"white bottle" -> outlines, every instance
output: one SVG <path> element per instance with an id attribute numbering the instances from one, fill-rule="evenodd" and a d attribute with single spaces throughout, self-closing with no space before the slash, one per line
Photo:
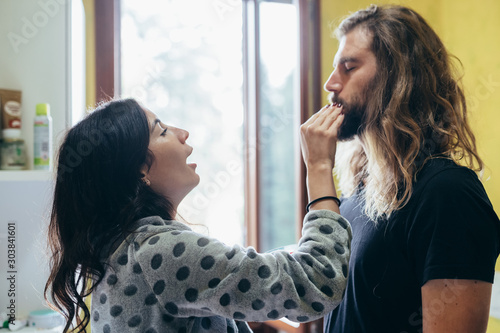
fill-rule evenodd
<path id="1" fill-rule="evenodd" d="M 34 170 L 48 170 L 51 168 L 52 160 L 52 119 L 50 115 L 50 108 L 49 104 L 42 103 L 36 105 L 36 116 L 34 120 Z"/>

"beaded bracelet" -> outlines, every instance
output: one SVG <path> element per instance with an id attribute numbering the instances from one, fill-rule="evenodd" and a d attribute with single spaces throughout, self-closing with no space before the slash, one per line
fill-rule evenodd
<path id="1" fill-rule="evenodd" d="M 311 201 L 306 207 L 306 212 L 309 212 L 310 207 L 315 203 L 316 203 L 323 200 L 331 199 L 335 201 L 340 208 L 341 201 L 336 197 L 334 196 L 324 196 Z"/>

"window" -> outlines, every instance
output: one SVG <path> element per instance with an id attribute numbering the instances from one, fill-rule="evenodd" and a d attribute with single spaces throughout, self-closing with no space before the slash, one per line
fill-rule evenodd
<path id="1" fill-rule="evenodd" d="M 244 214 L 243 119 L 243 106 L 242 23 L 241 6 L 235 6 L 221 15 L 208 0 L 175 1 L 155 0 L 121 0 L 120 7 L 121 31 L 121 67 L 121 96 L 135 98 L 156 113 L 163 122 L 190 131 L 188 143 L 195 148 L 189 160 L 198 163 L 197 171 L 201 179 L 199 186 L 194 189 L 179 206 L 180 215 L 190 223 L 206 225 L 210 235 L 230 244 L 245 244 Z"/>
<path id="2" fill-rule="evenodd" d="M 300 234 L 306 204 L 305 173 L 299 150 L 299 126 L 313 111 L 320 108 L 321 83 L 319 77 L 319 17 L 317 0 L 141 0 L 115 0 L 111 1 L 95 1 L 96 19 L 96 66 L 97 96 L 135 97 L 167 123 L 186 129 L 190 132 L 190 144 L 195 148 L 191 160 L 197 162 L 201 183 L 184 201 L 179 208 L 181 214 L 188 222 L 206 225 L 210 235 L 230 244 L 235 243 L 254 246 L 259 251 L 266 251 L 296 242 Z M 296 328 L 279 321 L 255 324 L 255 332 L 262 326 L 269 326 L 288 332 L 311 332 L 322 329 L 319 322 L 303 324 Z"/>

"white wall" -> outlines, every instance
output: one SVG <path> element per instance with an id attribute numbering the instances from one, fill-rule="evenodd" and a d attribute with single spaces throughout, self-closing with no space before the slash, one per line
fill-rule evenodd
<path id="1" fill-rule="evenodd" d="M 74 21 L 82 25 L 83 8 L 80 0 L 0 0 L 0 88 L 7 89 L 21 90 L 23 94 L 22 101 L 22 133 L 27 145 L 28 157 L 32 169 L 33 139 L 33 121 L 36 103 L 50 103 L 53 120 L 53 141 L 56 149 L 66 129 L 71 123 L 71 114 L 82 114 L 84 109 L 83 52 L 84 37 L 81 33 L 77 39 L 73 35 L 75 31 Z M 45 232 L 52 194 L 52 173 L 40 171 L 0 171 L 0 312 L 5 312 L 11 298 L 8 295 L 10 270 L 7 264 L 7 234 L 9 221 L 16 221 L 16 316 L 20 318 L 27 315 L 30 311 L 44 308 L 43 290 L 48 274 L 46 256 Z M 78 101 L 82 105 L 74 106 L 73 101 Z M 78 20 L 73 16 L 76 10 Z"/>

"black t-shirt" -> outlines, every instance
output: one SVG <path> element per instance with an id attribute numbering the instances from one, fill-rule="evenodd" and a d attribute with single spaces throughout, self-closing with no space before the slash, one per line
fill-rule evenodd
<path id="1" fill-rule="evenodd" d="M 447 159 L 438 158 L 428 161 L 418 175 L 411 198 L 406 206 L 392 215 L 388 220 L 375 223 L 363 215 L 363 202 L 355 195 L 342 201 L 341 214 L 351 222 L 353 234 L 348 280 L 344 298 L 340 305 L 324 319 L 325 332 L 346 333 L 378 332 L 385 333 L 399 333 L 422 332 L 422 318 L 421 287 L 430 279 L 472 279 L 493 282 L 495 263 L 500 251 L 500 222 L 481 183 L 474 172 Z"/>

